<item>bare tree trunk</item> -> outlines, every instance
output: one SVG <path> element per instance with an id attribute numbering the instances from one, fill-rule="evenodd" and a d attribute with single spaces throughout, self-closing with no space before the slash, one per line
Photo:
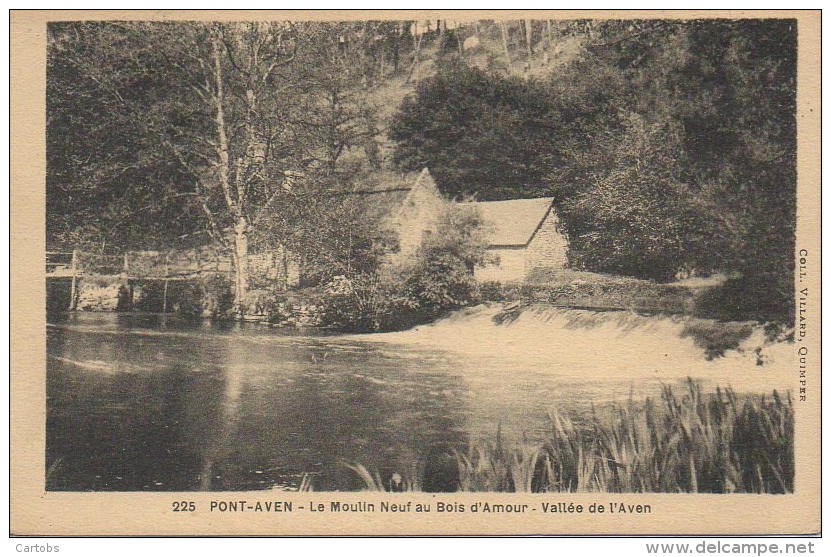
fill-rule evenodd
<path id="1" fill-rule="evenodd" d="M 241 317 L 245 310 L 245 303 L 247 298 L 249 274 L 248 234 L 249 228 L 246 218 L 240 214 L 237 218 L 234 228 L 234 255 L 236 275 L 235 280 L 235 309 Z"/>
<path id="2" fill-rule="evenodd" d="M 547 66 L 550 62 L 551 58 L 552 44 L 552 24 L 551 20 L 546 20 L 546 26 L 544 46 L 545 50 L 543 60 L 543 64 Z"/>
<path id="3" fill-rule="evenodd" d="M 227 205 L 230 211 L 234 216 L 234 242 L 232 256 L 235 268 L 235 289 L 234 306 L 237 313 L 242 314 L 247 296 L 248 276 L 248 224 L 243 214 L 241 205 L 243 192 L 241 184 L 241 162 L 237 161 L 235 192 L 232 188 L 230 177 L 230 170 L 229 149 L 224 110 L 224 90 L 222 72 L 222 43 L 218 34 L 214 34 L 212 43 L 213 52 L 215 90 L 215 123 L 218 140 L 217 151 L 219 162 L 218 168 L 221 188 Z"/>
<path id="4" fill-rule="evenodd" d="M 282 253 L 281 262 L 281 271 L 283 282 L 283 290 L 287 291 L 289 288 L 289 267 L 288 256 L 287 251 L 284 245 L 281 245 L 281 255 Z"/>
<path id="5" fill-rule="evenodd" d="M 508 33 L 507 22 L 501 20 L 500 24 L 501 34 L 505 56 L 509 67 L 511 63 L 511 59 L 508 44 Z"/>
<path id="6" fill-rule="evenodd" d="M 398 24 L 395 37 L 393 43 L 393 51 L 392 55 L 393 57 L 393 64 L 394 74 L 398 75 L 397 74 L 399 70 L 399 51 L 400 47 L 399 45 L 401 37 L 403 34 L 403 24 Z"/>
<path id="7" fill-rule="evenodd" d="M 418 82 L 420 77 L 419 74 L 419 64 L 420 48 L 423 35 L 418 35 L 417 21 L 414 25 L 414 60 L 405 83 L 409 83 L 414 74 L 415 76 L 415 81 Z"/>

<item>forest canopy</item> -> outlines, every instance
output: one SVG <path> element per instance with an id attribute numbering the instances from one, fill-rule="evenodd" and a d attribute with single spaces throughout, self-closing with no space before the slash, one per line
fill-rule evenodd
<path id="1" fill-rule="evenodd" d="M 390 135 L 396 142 L 395 161 L 406 169 L 428 165 L 446 194 L 487 200 L 554 195 L 570 242 L 570 262 L 574 267 L 669 281 L 682 269 L 706 273 L 718 270 L 743 275 L 732 300 L 737 310 L 759 315 L 788 310 L 792 294 L 796 177 L 796 22 L 789 20 L 710 20 L 706 21 L 591 22 L 591 33 L 577 56 L 546 76 L 527 78 L 455 64 L 445 65 L 404 102 L 391 125 Z M 758 307 L 758 299 L 767 300 L 769 307 Z"/>
<path id="2" fill-rule="evenodd" d="M 713 307 L 750 318 L 792 318 L 796 175 L 796 21 L 766 20 L 484 21 L 448 27 L 447 22 L 261 23 L 173 23 L 77 22 L 49 24 L 48 35 L 47 98 L 47 242 L 51 246 L 112 251 L 166 247 L 200 238 L 221 244 L 244 266 L 248 240 L 257 245 L 285 244 L 319 251 L 342 244 L 336 235 L 356 224 L 332 225 L 326 210 L 326 192 L 347 190 L 371 172 L 420 170 L 426 165 L 447 197 L 486 200 L 554 196 L 568 240 L 571 267 L 665 281 L 684 271 L 729 273 L 728 297 L 712 300 Z M 324 223 L 333 237 L 320 238 Z"/>

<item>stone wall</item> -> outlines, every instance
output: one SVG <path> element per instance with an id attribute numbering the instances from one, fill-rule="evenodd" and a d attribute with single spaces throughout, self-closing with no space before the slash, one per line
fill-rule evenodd
<path id="1" fill-rule="evenodd" d="M 540 268 L 561 269 L 566 268 L 568 263 L 567 257 L 568 241 L 560 229 L 556 214 L 552 208 L 546 215 L 540 226 L 526 246 L 500 246 L 488 248 L 488 255 L 497 262 L 475 268 L 475 278 L 481 282 L 489 282 L 516 283 L 521 282 L 533 271 Z"/>
<path id="2" fill-rule="evenodd" d="M 520 246 L 516 247 L 492 248 L 487 250 L 487 257 L 493 261 L 493 263 L 483 266 L 476 267 L 474 271 L 475 278 L 480 282 L 500 282 L 504 283 L 519 282 L 523 281 L 526 271 L 526 258 L 527 248 Z"/>
<path id="3" fill-rule="evenodd" d="M 323 318 L 323 310 L 322 306 L 312 303 L 295 303 L 287 302 L 282 305 L 278 314 L 269 320 L 270 324 L 280 327 L 295 327 L 299 328 L 310 327 L 317 327 L 321 325 Z"/>
<path id="4" fill-rule="evenodd" d="M 567 255 L 568 243 L 565 235 L 561 232 L 558 219 L 554 210 L 550 209 L 545 218 L 528 245 L 527 250 L 525 274 L 529 273 L 537 268 L 566 268 L 568 263 Z"/>
<path id="5" fill-rule="evenodd" d="M 448 204 L 441 195 L 432 177 L 425 171 L 420 176 L 405 200 L 401 210 L 391 219 L 389 226 L 397 232 L 399 243 L 399 252 L 389 259 L 399 261 L 412 255 L 420 246 L 426 233 L 434 233 L 439 217 Z"/>

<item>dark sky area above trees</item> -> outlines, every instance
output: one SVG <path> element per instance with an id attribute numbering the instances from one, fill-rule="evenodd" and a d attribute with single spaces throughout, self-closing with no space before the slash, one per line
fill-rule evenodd
<path id="1" fill-rule="evenodd" d="M 434 21 L 429 28 L 405 22 L 230 24 L 168 23 L 63 23 L 50 25 L 47 78 L 47 241 L 52 247 L 109 250 L 174 247 L 200 237 L 225 242 L 219 230 L 243 226 L 258 243 L 294 241 L 298 248 L 319 229 L 313 222 L 325 214 L 325 193 L 352 188 L 375 169 L 409 171 L 428 166 L 445 196 L 486 200 L 554 195 L 570 242 L 569 263 L 577 268 L 669 281 L 680 268 L 726 272 L 737 277 L 729 303 L 751 317 L 785 311 L 792 298 L 796 181 L 796 22 L 792 20 L 626 21 L 481 21 L 458 27 Z"/>

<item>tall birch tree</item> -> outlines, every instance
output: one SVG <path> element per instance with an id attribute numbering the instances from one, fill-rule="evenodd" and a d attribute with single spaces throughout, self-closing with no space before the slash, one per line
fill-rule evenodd
<path id="1" fill-rule="evenodd" d="M 141 193 L 150 200 L 150 212 L 174 199 L 186 199 L 186 214 L 193 219 L 198 211 L 202 229 L 231 256 L 235 271 L 235 305 L 238 312 L 244 312 L 248 288 L 248 246 L 250 234 L 268 212 L 276 209 L 287 180 L 302 162 L 291 124 L 298 83 L 295 61 L 304 45 L 297 26 L 289 22 L 179 23 L 71 23 L 50 27 L 50 54 L 61 71 L 50 76 L 52 96 L 70 100 L 63 105 L 54 105 L 50 116 L 57 119 L 76 109 L 71 98 L 82 87 L 89 103 L 85 117 L 102 121 L 103 137 L 116 149 L 123 146 L 129 135 L 140 137 L 118 163 L 93 157 L 88 160 L 58 161 L 51 170 L 53 192 L 59 186 L 71 189 L 72 185 L 55 183 L 68 164 L 97 168 L 82 173 L 75 188 L 96 190 L 124 165 L 140 167 L 149 161 L 164 160 L 174 168 L 149 176 L 136 176 L 137 182 L 111 184 L 125 199 L 135 199 Z M 57 136 L 50 146 L 54 152 L 66 147 Z"/>

